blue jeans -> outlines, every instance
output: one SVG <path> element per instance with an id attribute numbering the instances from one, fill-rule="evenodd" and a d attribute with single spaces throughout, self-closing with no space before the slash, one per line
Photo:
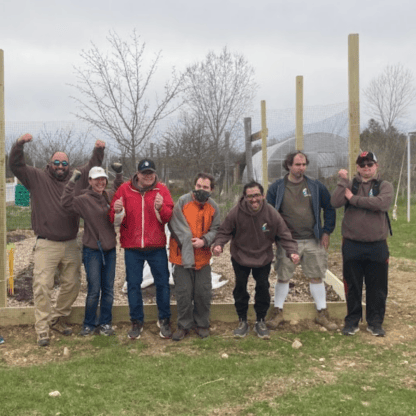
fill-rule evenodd
<path id="1" fill-rule="evenodd" d="M 114 295 L 114 288 L 116 257 L 116 248 L 103 252 L 83 246 L 83 261 L 86 273 L 88 287 L 88 291 L 86 299 L 84 325 L 94 329 L 97 325 L 111 324 L 112 318 L 112 310 Z M 101 296 L 99 319 L 97 316 L 97 310 L 100 299 L 100 294 Z"/>
<path id="2" fill-rule="evenodd" d="M 144 251 L 132 249 L 125 249 L 125 254 L 126 276 L 128 292 L 128 298 L 130 313 L 130 317 L 132 321 L 137 320 L 143 322 L 144 320 L 143 301 L 141 287 L 143 279 L 143 270 L 145 260 L 149 264 L 156 288 L 156 300 L 158 308 L 158 318 L 161 320 L 166 318 L 170 318 L 170 295 L 168 262 L 166 250 L 165 248 Z"/>

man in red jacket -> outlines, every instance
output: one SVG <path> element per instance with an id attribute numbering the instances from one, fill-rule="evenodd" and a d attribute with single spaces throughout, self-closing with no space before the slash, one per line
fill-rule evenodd
<path id="1" fill-rule="evenodd" d="M 138 165 L 138 170 L 131 180 L 120 186 L 113 199 L 110 211 L 110 220 L 117 224 L 121 222 L 120 231 L 120 242 L 125 251 L 126 276 L 128 291 L 128 297 L 132 329 L 128 332 L 129 339 L 138 339 L 143 329 L 144 314 L 141 287 L 143 279 L 143 269 L 145 260 L 149 264 L 154 280 L 156 288 L 156 300 L 158 308 L 158 324 L 161 338 L 170 338 L 172 335 L 170 327 L 170 295 L 168 262 L 166 250 L 166 242 L 165 225 L 171 218 L 174 204 L 168 188 L 157 179 L 155 163 L 149 159 L 142 159 Z"/>

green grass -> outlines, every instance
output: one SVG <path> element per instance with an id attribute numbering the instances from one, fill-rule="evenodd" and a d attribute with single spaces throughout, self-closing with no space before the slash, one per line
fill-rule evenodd
<path id="1" fill-rule="evenodd" d="M 31 229 L 31 207 L 10 206 L 6 206 L 6 221 L 7 231 L 11 231 L 21 229 Z"/>
<path id="2" fill-rule="evenodd" d="M 115 338 L 94 337 L 90 342 L 93 352 L 86 356 L 74 357 L 65 362 L 22 368 L 0 366 L 0 376 L 3 381 L 0 392 L 1 414 L 8 415 L 168 415 L 210 415 L 215 414 L 268 415 L 331 415 L 335 414 L 396 415 L 408 415 L 416 413 L 416 392 L 413 384 L 405 384 L 414 379 L 416 345 L 398 345 L 386 348 L 366 343 L 363 334 L 352 337 L 307 331 L 300 334 L 285 333 L 283 337 L 292 342 L 296 336 L 304 346 L 298 350 L 293 349 L 290 342 L 283 341 L 275 334 L 269 342 L 250 336 L 242 340 L 214 336 L 207 340 L 190 339 L 182 342 L 168 344 L 162 355 L 148 355 L 150 346 L 139 341 L 122 343 Z M 51 398 L 48 394 L 56 389 L 61 393 L 61 397 Z M 225 352 L 229 358 L 222 358 Z"/>

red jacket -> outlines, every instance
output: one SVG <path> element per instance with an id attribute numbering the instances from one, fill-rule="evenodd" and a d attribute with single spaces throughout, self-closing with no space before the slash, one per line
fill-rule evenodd
<path id="1" fill-rule="evenodd" d="M 120 243 L 123 248 L 161 248 L 166 246 L 165 224 L 169 221 L 172 215 L 174 203 L 167 187 L 163 184 L 158 182 L 149 190 L 143 193 L 139 192 L 132 183 L 135 179 L 133 176 L 133 179 L 121 185 L 115 194 L 111 204 L 110 213 L 110 221 L 113 222 L 115 217 L 114 206 L 115 201 L 123 197 L 124 215 L 120 228 Z M 159 212 L 155 210 L 154 203 L 157 193 L 160 193 L 163 198 L 163 204 Z"/>

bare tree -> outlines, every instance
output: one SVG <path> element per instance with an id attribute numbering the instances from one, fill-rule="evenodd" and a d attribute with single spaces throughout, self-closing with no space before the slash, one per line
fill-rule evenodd
<path id="1" fill-rule="evenodd" d="M 187 104 L 191 112 L 204 120 L 215 144 L 219 150 L 221 140 L 224 140 L 225 131 L 232 133 L 238 122 L 242 123 L 243 114 L 251 108 L 257 88 L 254 78 L 254 70 L 243 55 L 236 53 L 231 53 L 225 46 L 219 55 L 211 51 L 207 54 L 204 61 L 194 64 L 186 69 L 185 81 Z"/>
<path id="2" fill-rule="evenodd" d="M 368 105 L 368 114 L 380 122 L 384 130 L 387 131 L 401 118 L 406 117 L 410 105 L 416 100 L 416 91 L 413 74 L 410 70 L 405 68 L 400 64 L 386 66 L 381 74 L 372 80 L 364 92 Z"/>
<path id="3" fill-rule="evenodd" d="M 163 96 L 159 99 L 156 92 L 152 104 L 149 99 L 150 86 L 157 69 L 161 56 L 160 52 L 151 60 L 146 69 L 147 57 L 145 53 L 145 45 L 134 30 L 129 41 L 122 40 L 116 32 L 110 31 L 107 38 L 110 48 L 110 52 L 102 52 L 93 42 L 91 50 L 82 51 L 80 55 L 83 60 L 83 66 L 75 67 L 78 83 L 72 86 L 78 90 L 82 98 L 72 97 L 78 104 L 79 111 L 77 117 L 90 123 L 115 140 L 119 147 L 121 153 L 130 157 L 134 167 L 136 160 L 140 146 L 145 143 L 152 133 L 157 122 L 173 113 L 182 104 L 175 101 L 181 90 L 182 78 L 177 76 L 173 68 L 172 73 L 172 80 L 165 83 Z"/>

